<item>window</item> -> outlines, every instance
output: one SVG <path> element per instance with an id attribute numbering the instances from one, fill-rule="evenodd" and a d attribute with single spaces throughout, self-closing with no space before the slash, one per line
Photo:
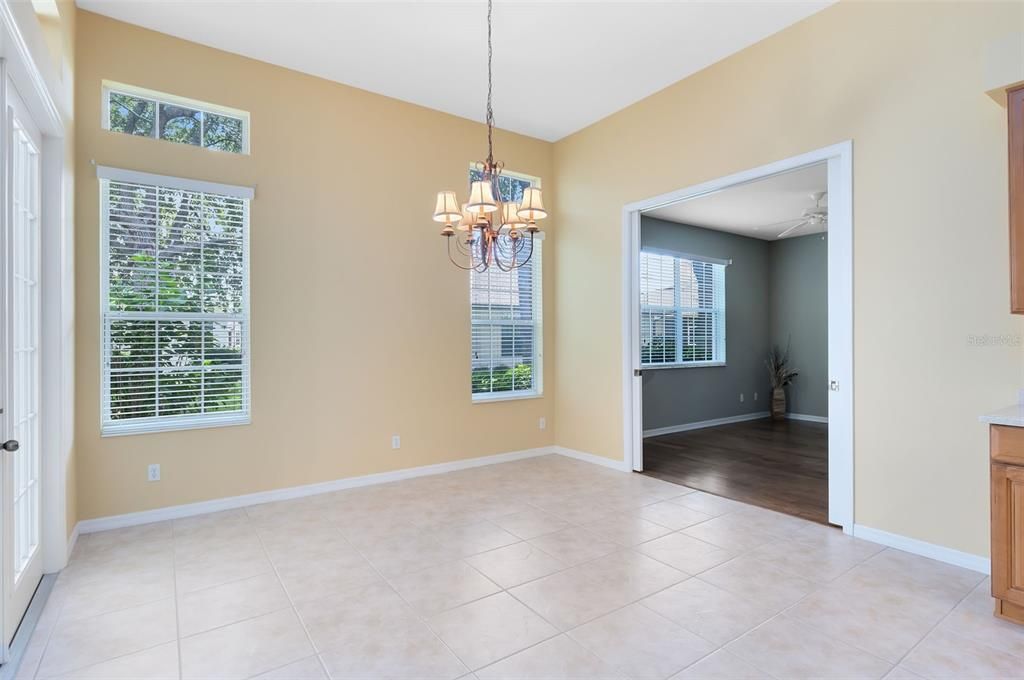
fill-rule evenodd
<path id="1" fill-rule="evenodd" d="M 248 114 L 244 112 L 114 83 L 104 83 L 104 121 L 106 129 L 132 135 L 148 137 L 235 153 L 248 153 Z"/>
<path id="2" fill-rule="evenodd" d="M 542 391 L 541 359 L 542 353 L 541 239 L 538 235 L 534 241 L 534 252 L 526 265 L 506 273 L 493 266 L 484 273 L 470 271 L 471 323 L 471 388 L 473 401 L 539 396 Z M 502 201 L 521 200 L 523 190 L 540 180 L 506 172 L 499 181 Z M 479 170 L 470 171 L 470 182 L 480 179 Z"/>
<path id="3" fill-rule="evenodd" d="M 679 255 L 643 250 L 640 265 L 641 317 L 640 321 L 641 365 L 649 367 L 671 365 L 697 366 L 702 365 L 725 365 L 725 264 Z"/>
<path id="4" fill-rule="evenodd" d="M 248 266 L 249 201 L 253 190 L 100 167 L 102 226 L 102 433 L 108 435 L 242 423 L 249 422 L 250 400 Z"/>

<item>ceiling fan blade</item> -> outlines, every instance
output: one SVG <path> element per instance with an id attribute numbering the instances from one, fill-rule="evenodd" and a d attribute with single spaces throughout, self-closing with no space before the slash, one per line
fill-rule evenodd
<path id="1" fill-rule="evenodd" d="M 797 229 L 809 223 L 810 222 L 806 220 L 802 220 L 802 221 L 790 227 L 779 234 L 776 238 L 780 239 L 786 236 Z"/>
<path id="2" fill-rule="evenodd" d="M 770 224 L 757 226 L 753 228 L 755 232 L 766 232 L 786 225 L 790 225 L 795 222 L 799 223 L 800 222 L 805 221 L 805 217 L 802 216 L 798 218 L 794 218 Z"/>

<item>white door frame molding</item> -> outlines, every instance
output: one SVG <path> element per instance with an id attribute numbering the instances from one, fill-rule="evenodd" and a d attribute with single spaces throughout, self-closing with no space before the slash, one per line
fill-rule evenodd
<path id="1" fill-rule="evenodd" d="M 40 387 L 42 504 L 41 535 L 44 572 L 50 573 L 61 570 L 67 563 L 68 539 L 66 506 L 67 490 L 67 466 L 73 443 L 74 336 L 73 225 L 71 168 L 65 150 L 65 124 L 58 101 L 71 90 L 61 85 L 52 64 L 45 63 L 45 75 L 33 55 L 44 53 L 42 36 L 31 33 L 35 26 L 34 10 L 30 3 L 16 3 L 0 0 L 0 55 L 7 77 L 17 88 L 42 135 L 41 164 L 42 179 L 41 190 L 41 382 Z M 5 108 L 0 114 L 0 120 L 6 120 Z"/>
<path id="2" fill-rule="evenodd" d="M 829 203 L 828 250 L 828 297 L 829 377 L 840 389 L 829 392 L 829 522 L 842 527 L 845 533 L 852 533 L 854 522 L 853 337 L 853 144 L 848 140 L 824 148 L 626 205 L 622 213 L 622 320 L 623 348 L 622 352 L 624 465 L 638 471 L 643 470 L 642 377 L 637 373 L 640 366 L 639 329 L 640 312 L 639 281 L 640 212 L 694 198 L 816 163 L 827 162 Z"/>

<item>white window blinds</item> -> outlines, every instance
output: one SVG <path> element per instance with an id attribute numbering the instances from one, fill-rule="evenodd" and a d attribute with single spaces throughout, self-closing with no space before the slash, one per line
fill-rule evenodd
<path id="1" fill-rule="evenodd" d="M 641 255 L 640 280 L 641 310 L 641 365 L 646 366 L 671 365 L 709 365 L 725 363 L 725 265 L 663 253 L 643 251 Z"/>
<path id="2" fill-rule="evenodd" d="M 536 238 L 532 256 L 526 265 L 506 273 L 494 266 L 482 273 L 471 271 L 470 280 L 471 295 L 472 395 L 475 400 L 516 396 L 531 396 L 540 393 L 541 313 L 541 238 Z"/>
<path id="3" fill-rule="evenodd" d="M 102 433 L 119 434 L 249 422 L 250 400 L 248 265 L 248 199 L 187 188 L 188 180 L 174 180 L 174 186 L 121 180 L 115 171 L 102 180 L 102 304 L 103 354 Z"/>

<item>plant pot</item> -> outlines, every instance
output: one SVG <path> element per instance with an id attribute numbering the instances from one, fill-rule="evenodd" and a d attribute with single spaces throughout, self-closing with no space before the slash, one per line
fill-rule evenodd
<path id="1" fill-rule="evenodd" d="M 786 394 L 784 388 L 774 388 L 772 392 L 771 409 L 771 416 L 773 419 L 780 420 L 785 418 L 787 405 L 786 400 Z"/>

